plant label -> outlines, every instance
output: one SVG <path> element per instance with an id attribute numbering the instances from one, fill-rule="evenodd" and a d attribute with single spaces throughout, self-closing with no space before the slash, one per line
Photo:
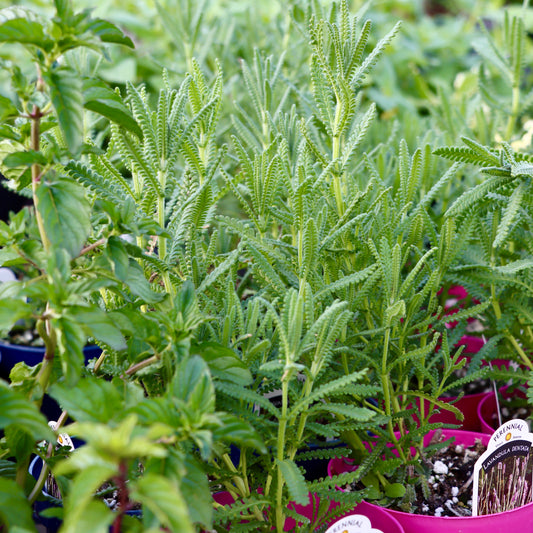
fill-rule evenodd
<path id="1" fill-rule="evenodd" d="M 474 466 L 472 512 L 472 516 L 486 515 L 511 510 L 529 503 L 533 500 L 533 455 L 531 451 L 533 444 L 533 434 L 529 432 L 528 424 L 519 418 L 502 424 L 491 437 L 486 450 L 479 458 Z"/>
<path id="2" fill-rule="evenodd" d="M 72 452 L 75 448 L 75 447 L 71 438 L 68 434 L 64 433 L 62 433 L 58 435 L 57 443 L 58 441 L 59 446 L 68 446 Z M 49 421 L 48 424 L 53 431 L 55 431 L 57 426 L 57 422 L 55 421 Z"/>
<path id="3" fill-rule="evenodd" d="M 372 527 L 370 519 L 364 515 L 354 514 L 343 517 L 329 527 L 325 533 L 384 533 L 380 530 Z"/>
<path id="4" fill-rule="evenodd" d="M 0 283 L 6 282 L 15 281 L 17 280 L 16 276 L 13 271 L 8 268 L 4 267 L 0 268 Z"/>

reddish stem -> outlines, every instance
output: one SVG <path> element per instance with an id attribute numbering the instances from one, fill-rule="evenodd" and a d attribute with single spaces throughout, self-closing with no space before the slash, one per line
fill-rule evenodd
<path id="1" fill-rule="evenodd" d="M 122 521 L 123 514 L 127 512 L 131 507 L 131 503 L 129 499 L 129 494 L 127 485 L 128 467 L 126 462 L 122 461 L 119 465 L 119 474 L 114 478 L 115 484 L 116 482 L 119 498 L 119 507 L 117 511 L 117 516 L 114 521 L 112 527 L 112 533 L 121 533 Z"/>

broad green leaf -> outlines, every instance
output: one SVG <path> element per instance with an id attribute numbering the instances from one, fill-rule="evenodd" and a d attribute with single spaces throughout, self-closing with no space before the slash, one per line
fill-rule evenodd
<path id="1" fill-rule="evenodd" d="M 5 428 L 5 437 L 8 448 L 13 456 L 17 458 L 17 461 L 22 462 L 28 459 L 35 450 L 35 441 L 33 437 L 26 432 L 26 431 L 15 425 L 11 425 Z"/>
<path id="2" fill-rule="evenodd" d="M 64 518 L 62 531 L 65 533 L 75 533 L 81 531 L 92 531 L 105 533 L 106 529 L 113 520 L 113 513 L 107 508 L 103 502 L 96 502 L 92 500 L 95 492 L 101 485 L 115 474 L 115 469 L 104 465 L 99 465 L 89 466 L 82 470 L 75 478 L 70 487 L 70 491 L 64 502 Z M 87 527 L 81 527 L 82 523 Z M 90 518 L 93 518 L 92 524 Z"/>
<path id="3" fill-rule="evenodd" d="M 207 362 L 210 371 L 214 379 L 229 381 L 238 384 L 245 386 L 251 383 L 253 378 L 250 371 L 235 352 L 229 348 L 213 342 L 203 342 L 205 343 L 192 344 L 190 353 L 199 355 L 203 360 Z"/>
<path id="4" fill-rule="evenodd" d="M 73 386 L 79 378 L 84 362 L 83 348 L 86 342 L 86 337 L 81 326 L 69 318 L 62 317 L 52 321 L 56 331 L 61 365 L 66 382 L 69 386 Z"/>
<path id="5" fill-rule="evenodd" d="M 65 312 L 77 322 L 83 326 L 87 330 L 88 334 L 98 340 L 107 344 L 114 350 L 120 351 L 126 349 L 126 342 L 120 331 L 104 311 L 99 308 L 89 308 L 78 306 L 67 307 Z"/>
<path id="6" fill-rule="evenodd" d="M 276 462 L 286 483 L 288 488 L 290 498 L 296 503 L 301 505 L 305 505 L 309 504 L 309 492 L 304 477 L 302 473 L 294 462 L 286 459 L 286 460 Z"/>
<path id="7" fill-rule="evenodd" d="M 83 143 L 83 99 L 82 82 L 80 76 L 73 70 L 67 67 L 57 67 L 43 73 L 43 77 L 49 86 L 52 103 L 57 115 L 60 128 L 70 152 L 75 156 L 79 154 Z"/>
<path id="8" fill-rule="evenodd" d="M 68 412 L 74 420 L 82 422 L 95 422 L 108 423 L 121 412 L 123 404 L 123 399 L 117 387 L 111 382 L 88 376 L 79 381 L 74 389 L 73 388 L 61 383 L 54 384 L 49 390 L 49 394 L 60 404 L 62 408 Z"/>
<path id="9" fill-rule="evenodd" d="M 174 533 L 194 533 L 194 528 L 191 522 L 185 502 L 181 494 L 175 485 L 168 479 L 150 473 L 145 475 L 136 482 L 133 488 L 131 495 L 133 499 L 142 503 L 143 507 L 149 509 L 156 519 L 158 524 L 147 524 L 150 526 L 161 525 L 168 528 Z"/>
<path id="10" fill-rule="evenodd" d="M 194 411 L 199 412 L 213 412 L 215 405 L 215 395 L 213 386 L 207 365 L 199 356 L 193 356 L 182 361 L 178 366 L 170 388 L 172 396 L 180 399 L 189 404 Z"/>
<path id="11" fill-rule="evenodd" d="M 28 433 L 36 440 L 45 439 L 50 441 L 55 440 L 53 432 L 50 429 L 45 418 L 38 410 L 33 403 L 29 402 L 26 398 L 9 387 L 6 382 L 0 380 L 0 404 L 2 407 L 0 410 L 0 430 L 10 426 L 14 426 Z"/>
<path id="12" fill-rule="evenodd" d="M 72 15 L 73 13 L 71 0 L 54 0 L 54 4 L 56 9 L 57 14 L 60 19 L 64 19 Z"/>
<path id="13" fill-rule="evenodd" d="M 110 43 L 122 44 L 131 48 L 134 48 L 133 41 L 128 37 L 115 25 L 108 21 L 100 19 L 89 19 L 88 22 L 83 25 L 83 30 L 87 31 L 96 36 L 103 42 Z"/>
<path id="14" fill-rule="evenodd" d="M 11 101 L 10 99 L 4 96 L 0 95 L 0 121 L 2 121 L 9 117 L 15 117 L 19 115 L 19 113 L 17 109 Z"/>
<path id="15" fill-rule="evenodd" d="M 16 464 L 12 461 L 2 459 L 0 462 L 0 478 L 4 478 L 15 479 L 16 473 Z"/>
<path id="16" fill-rule="evenodd" d="M 14 531 L 16 527 L 26 531 L 33 532 L 37 531 L 34 524 L 32 516 L 32 509 L 29 503 L 21 489 L 14 480 L 0 478 L 0 523 L 7 526 L 7 531 Z"/>
<path id="17" fill-rule="evenodd" d="M 115 273 L 118 279 L 123 280 L 127 279 L 129 266 L 129 257 L 122 239 L 116 236 L 112 236 L 108 239 L 106 251 L 113 263 Z"/>
<path id="18" fill-rule="evenodd" d="M 385 494 L 390 498 L 399 498 L 403 497 L 406 491 L 406 490 L 405 486 L 400 483 L 394 483 L 387 485 L 385 488 Z"/>
<path id="19" fill-rule="evenodd" d="M 120 279 L 128 286 L 132 293 L 148 303 L 155 303 L 161 301 L 165 296 L 164 294 L 153 292 L 149 283 L 145 277 L 142 269 L 138 263 L 134 260 L 130 259 L 128 268 L 125 279 Z"/>
<path id="20" fill-rule="evenodd" d="M 50 51 L 54 44 L 53 40 L 46 35 L 42 25 L 36 21 L 27 20 L 23 18 L 16 18 L 6 21 L 0 24 L 0 42 L 15 43 L 19 43 L 25 45 L 33 45 L 46 51 Z"/>
<path id="21" fill-rule="evenodd" d="M 87 464 L 93 462 L 102 466 L 113 465 L 120 459 L 137 459 L 141 457 L 165 457 L 168 453 L 163 445 L 142 434 L 141 429 L 137 427 L 140 419 L 134 414 L 129 414 L 117 425 L 88 422 L 77 422 L 68 427 L 72 433 L 87 441 L 88 445 L 80 447 L 68 459 L 54 470 L 58 472 L 66 473 L 85 468 Z"/>
<path id="22" fill-rule="evenodd" d="M 0 301 L 0 330 L 8 331 L 19 320 L 25 318 L 30 318 L 32 314 L 31 306 L 27 303 L 19 299 L 9 298 L 2 298 Z"/>
<path id="23" fill-rule="evenodd" d="M 104 82 L 93 78 L 85 78 L 83 81 L 83 92 L 85 104 L 85 108 L 101 115 L 107 118 L 122 128 L 129 130 L 140 138 L 142 138 L 142 132 L 129 109 L 123 102 L 119 95 L 108 87 Z"/>
<path id="24" fill-rule="evenodd" d="M 228 413 L 219 413 L 218 417 L 221 421 L 221 425 L 213 430 L 213 440 L 216 442 L 223 441 L 244 447 L 254 448 L 263 453 L 267 452 L 263 439 L 252 426 L 245 422 L 235 415 Z"/>
<path id="25" fill-rule="evenodd" d="M 51 182 L 42 182 L 37 189 L 38 208 L 42 216 L 46 234 L 53 247 L 66 249 L 72 258 L 76 257 L 80 252 L 88 237 L 91 229 L 90 216 L 90 205 L 83 187 L 68 179 L 61 178 Z"/>
<path id="26" fill-rule="evenodd" d="M 78 533 L 83 531 L 85 533 L 108 533 L 112 529 L 110 527 L 116 516 L 105 504 L 103 501 L 98 501 L 92 500 L 79 510 L 75 509 L 75 519 L 66 514 L 61 531 L 64 533 Z"/>
<path id="27" fill-rule="evenodd" d="M 191 521 L 201 524 L 207 529 L 212 529 L 213 509 L 211 491 L 210 491 L 206 473 L 203 471 L 202 466 L 197 460 L 190 456 L 186 456 L 184 465 L 187 473 L 180 479 L 180 489 L 190 515 Z"/>
<path id="28" fill-rule="evenodd" d="M 374 417 L 375 412 L 369 409 L 363 407 L 359 407 L 355 405 L 332 403 L 328 403 L 326 404 L 318 405 L 312 408 L 313 411 L 322 411 L 340 415 L 359 421 L 367 421 Z"/>
<path id="29" fill-rule="evenodd" d="M 17 152 L 12 153 L 5 157 L 3 162 L 6 167 L 10 168 L 14 168 L 22 166 L 30 166 L 34 164 L 46 165 L 47 161 L 46 157 L 40 152 L 32 150 L 25 151 Z"/>

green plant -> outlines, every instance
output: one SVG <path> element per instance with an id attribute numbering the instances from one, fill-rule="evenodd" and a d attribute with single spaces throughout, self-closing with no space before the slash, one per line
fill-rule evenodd
<path id="1" fill-rule="evenodd" d="M 314 531 L 365 497 L 384 501 L 400 497 L 408 507 L 415 473 L 424 476 L 422 439 L 436 410 L 458 411 L 441 394 L 487 373 L 479 368 L 483 358 L 510 357 L 530 362 L 529 156 L 503 142 L 497 150 L 467 139 L 465 148 L 433 148 L 454 143 L 457 134 L 515 137 L 528 112 L 527 79 L 520 66 L 529 52 L 521 19 L 503 16 L 503 32 L 490 37 L 469 18 L 454 20 L 454 31 L 466 31 L 470 38 L 452 44 L 451 18 L 427 18 L 420 4 L 389 2 L 350 14 L 349 3 L 306 1 L 262 7 L 261 16 L 251 16 L 250 3 L 169 0 L 152 5 L 108 2 L 109 15 L 131 23 L 128 33 L 144 53 L 110 51 L 111 69 L 100 60 L 108 56 L 102 42 L 132 44 L 117 27 L 57 0 L 53 18 L 16 6 L 0 12 L 1 54 L 13 82 L 0 99 L 2 171 L 16 190 L 31 192 L 35 207 L 0 225 L 1 264 L 15 269 L 25 280 L 0 286 L 0 327 L 6 331 L 19 319 L 36 319 L 47 352 L 42 364 L 33 369 L 20 365 L 0 388 L 9 408 L 0 418 L 4 432 L 0 497 L 20 513 L 5 511 L 1 520 L 31 530 L 28 503 L 36 497 L 50 469 L 56 476 L 64 501 L 64 531 L 166 527 L 184 532 L 202 528 L 282 531 L 288 518 L 296 520 L 295 530 Z M 52 394 L 75 421 L 68 429 L 88 441 L 68 458 L 50 444 L 38 450 L 45 464 L 39 483 L 26 484 L 26 465 L 38 439 L 55 440 L 37 409 L 44 392 Z M 337 479 L 306 481 L 310 462 L 349 453 L 361 464 L 356 472 Z M 470 364 L 466 377 L 456 376 L 465 364 L 459 344 L 469 318 L 481 320 L 490 339 Z M 465 285 L 473 303 L 453 316 L 458 325 L 448 329 L 444 295 L 451 284 Z M 107 479 L 117 483 L 123 506 L 114 515 L 92 496 Z M 104 348 L 101 358 L 84 367 L 80 350 L 89 338 Z M 317 519 L 310 523 L 293 508 L 319 496 Z M 359 480 L 365 489 L 348 495 L 334 491 L 335 484 Z M 210 491 L 227 490 L 236 502 L 229 508 L 213 502 Z M 483 58 L 466 48 L 481 31 L 487 40 Z M 135 499 L 143 505 L 143 524 L 123 515 Z M 114 92 L 97 75 L 116 80 L 124 64 L 131 70 Z M 368 13 L 390 31 L 379 39 L 365 18 Z M 464 161 L 484 167 L 492 177 L 481 183 Z M 346 446 L 331 451 L 321 447 L 337 438 Z M 21 49 L 27 51 L 32 63 L 17 62 Z M 509 98 L 509 109 L 498 106 L 501 94 Z M 407 20 L 401 33 L 395 20 L 399 14 Z M 36 406 L 22 406 L 23 398 L 35 399 Z M 438 33 L 430 51 L 424 43 Z M 476 112 L 481 97 L 489 105 Z M 451 169 L 439 155 L 455 161 Z M 442 55 L 452 45 L 457 54 Z"/>
<path id="2" fill-rule="evenodd" d="M 335 456 L 347 450 L 306 449 L 309 444 L 324 438 L 336 436 L 348 426 L 374 427 L 372 411 L 364 407 L 340 403 L 335 400 L 348 392 L 362 396 L 374 394 L 378 388 L 361 384 L 364 373 L 360 371 L 336 378 L 331 368 L 336 354 L 338 336 L 350 318 L 346 303 L 335 301 L 318 313 L 310 285 L 302 283 L 300 290 L 291 289 L 287 293 L 279 310 L 276 301 L 270 302 L 260 297 L 247 302 L 246 309 L 267 310 L 259 324 L 246 322 L 246 329 L 253 338 L 257 326 L 270 341 L 266 350 L 243 351 L 248 366 L 253 369 L 254 383 L 245 389 L 230 383 L 217 382 L 216 387 L 223 396 L 222 405 L 253 425 L 269 450 L 269 454 L 258 456 L 251 447 L 239 447 L 230 454 L 228 448 L 220 450 L 210 470 L 211 486 L 229 491 L 237 504 L 215 512 L 215 523 L 222 532 L 228 524 L 248 520 L 238 528 L 249 531 L 283 531 L 288 517 L 301 524 L 299 531 L 313 531 L 332 519 L 331 501 L 340 501 L 344 505 L 333 510 L 333 515 L 348 511 L 362 497 L 356 493 L 343 495 L 333 488 L 344 479 L 336 478 L 307 482 L 302 472 L 308 461 Z M 311 522 L 291 509 L 289 502 L 309 506 L 317 494 L 320 502 Z M 276 399 L 269 399 L 273 392 Z"/>
<path id="3" fill-rule="evenodd" d="M 92 242 L 91 206 L 82 188 L 66 176 L 64 166 L 65 159 L 79 156 L 84 150 L 84 106 L 106 115 L 116 116 L 122 111 L 121 105 L 107 106 L 116 101 L 114 93 L 104 87 L 95 95 L 95 83 L 84 84 L 72 69 L 62 63 L 72 49 L 85 47 L 103 51 L 105 42 L 132 45 L 116 26 L 83 13 L 75 14 L 69 3 L 57 1 L 55 19 L 47 20 L 28 10 L 14 6 L 0 11 L 0 42 L 22 46 L 30 56 L 35 70 L 29 77 L 15 64 L 11 64 L 13 99 L 2 97 L 2 140 L 3 162 L 7 175 L 21 191 L 24 187 L 31 191 L 34 209 L 14 216 L 9 225 L 1 223 L 2 264 L 20 270 L 23 280 L 3 284 L 1 288 L 1 330 L 5 335 L 17 320 L 34 320 L 45 349 L 42 363 L 32 369 L 21 363 L 12 372 L 12 388 L 38 406 L 51 383 L 61 378 L 72 387 L 79 379 L 84 360 L 82 349 L 89 338 L 95 338 L 118 350 L 126 345 L 119 330 L 90 297 L 100 289 L 114 283 L 112 274 L 100 271 L 93 261 L 91 252 L 99 244 Z M 15 422 L 10 414 L 4 422 L 5 437 L 2 443 L 3 460 L 15 456 L 15 462 L 8 461 L 9 469 L 14 468 L 19 491 L 26 487 L 26 474 L 30 455 L 35 445 L 36 432 L 17 429 L 27 427 L 24 421 Z M 28 515 L 27 506 L 20 515 Z"/>

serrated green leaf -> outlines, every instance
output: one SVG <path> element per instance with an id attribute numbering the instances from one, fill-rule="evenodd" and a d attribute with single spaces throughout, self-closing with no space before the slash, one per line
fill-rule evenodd
<path id="1" fill-rule="evenodd" d="M 207 365 L 200 356 L 193 356 L 182 361 L 177 367 L 174 378 L 171 385 L 171 393 L 172 397 L 178 398 L 189 404 L 192 408 L 194 412 L 214 412 L 215 402 L 215 397 L 214 390 Z"/>
<path id="2" fill-rule="evenodd" d="M 61 365 L 66 383 L 71 386 L 77 382 L 84 364 L 83 348 L 86 342 L 86 337 L 81 326 L 69 318 L 65 317 L 53 320 L 53 324 L 56 330 Z"/>
<path id="3" fill-rule="evenodd" d="M 126 342 L 121 332 L 103 310 L 96 308 L 89 308 L 78 306 L 76 307 L 72 306 L 67 309 L 67 313 L 87 330 L 89 335 L 102 342 L 108 345 L 114 350 L 120 351 L 126 349 Z"/>
<path id="4" fill-rule="evenodd" d="M 134 259 L 129 259 L 129 267 L 126 273 L 125 279 L 122 279 L 126 284 L 134 295 L 138 296 L 147 303 L 155 303 L 164 299 L 165 295 L 152 291 L 149 283 L 146 279 L 143 271 L 139 264 Z"/>
<path id="5" fill-rule="evenodd" d="M 89 19 L 86 24 L 83 25 L 83 30 L 87 31 L 96 36 L 103 42 L 121 44 L 133 49 L 134 47 L 133 41 L 120 30 L 117 26 L 110 22 L 102 19 Z"/>
<path id="6" fill-rule="evenodd" d="M 17 43 L 28 45 L 32 45 L 42 49 L 48 52 L 53 46 L 54 42 L 45 33 L 43 27 L 39 22 L 20 18 L 14 18 L 0 24 L 0 42 Z"/>
<path id="7" fill-rule="evenodd" d="M 123 399 L 117 387 L 111 382 L 87 376 L 78 382 L 75 388 L 70 387 L 62 383 L 56 383 L 49 390 L 49 394 L 61 405 L 62 409 L 67 410 L 74 420 L 81 422 L 96 422 L 107 423 L 115 417 L 119 408 L 123 405 Z"/>
<path id="8" fill-rule="evenodd" d="M 300 505 L 306 505 L 310 502 L 308 489 L 303 475 L 297 466 L 293 461 L 287 459 L 285 460 L 276 462 L 285 481 L 288 489 L 291 500 Z"/>
<path id="9" fill-rule="evenodd" d="M 4 381 L 0 381 L 0 405 L 3 407 L 0 410 L 0 428 L 6 428 L 12 425 L 28 433 L 36 440 L 43 439 L 54 440 L 54 436 L 48 425 L 46 420 L 42 414 L 38 411 L 34 404 L 30 403 L 26 398 L 10 388 Z"/>
<path id="10" fill-rule="evenodd" d="M 88 502 L 82 507 L 76 508 L 73 519 L 66 512 L 61 531 L 65 533 L 77 533 L 81 531 L 85 533 L 108 533 L 111 529 L 111 525 L 116 516 L 103 502 L 93 500 Z"/>
<path id="11" fill-rule="evenodd" d="M 82 82 L 80 77 L 77 72 L 67 67 L 57 67 L 43 73 L 43 76 L 50 89 L 50 94 L 52 103 L 58 118 L 59 125 L 70 152 L 75 156 L 79 154 L 83 143 L 83 99 Z"/>
<path id="12" fill-rule="evenodd" d="M 93 78 L 85 78 L 83 81 L 83 88 L 84 104 L 85 108 L 101 115 L 107 118 L 122 128 L 129 130 L 140 138 L 142 138 L 142 131 L 128 108 L 117 93 L 109 88 L 104 82 Z"/>
<path id="13" fill-rule="evenodd" d="M 26 150 L 28 151 L 15 152 L 10 154 L 6 156 L 3 162 L 6 167 L 10 168 L 14 168 L 22 166 L 30 166 L 34 164 L 45 165 L 47 164 L 47 160 L 45 156 L 40 152 L 32 150 Z"/>
<path id="14" fill-rule="evenodd" d="M 220 426 L 214 429 L 213 434 L 213 439 L 215 442 L 222 441 L 246 448 L 253 448 L 263 453 L 267 453 L 267 449 L 261 437 L 250 425 L 234 415 L 227 413 L 222 413 L 217 416 L 222 422 Z"/>
<path id="15" fill-rule="evenodd" d="M 207 529 L 211 529 L 212 525 L 213 515 L 212 495 L 209 487 L 208 480 L 201 463 L 189 455 L 184 458 L 184 467 L 186 471 L 186 475 L 181 478 L 180 489 L 187 506 L 191 521 L 202 525 Z"/>
<path id="16" fill-rule="evenodd" d="M 185 502 L 178 488 L 168 479 L 149 473 L 144 476 L 137 481 L 134 486 L 131 495 L 133 499 L 142 503 L 144 509 L 148 509 L 155 517 L 156 523 L 147 525 L 152 526 L 160 524 L 165 527 L 176 533 L 194 533 L 194 528 L 191 522 Z"/>
<path id="17" fill-rule="evenodd" d="M 31 318 L 32 314 L 31 306 L 23 300 L 14 298 L 2 298 L 0 301 L 0 330 L 7 331 L 19 320 L 25 318 Z"/>
<path id="18" fill-rule="evenodd" d="M 66 533 L 76 533 L 80 531 L 84 531 L 97 533 L 106 533 L 108 526 L 113 522 L 113 514 L 103 502 L 93 501 L 93 497 L 96 490 L 106 481 L 114 475 L 116 471 L 109 466 L 101 465 L 91 465 L 80 472 L 71 484 L 68 495 L 64 501 L 64 515 L 62 531 Z"/>
<path id="19" fill-rule="evenodd" d="M 190 351 L 191 355 L 196 354 L 200 356 L 203 360 L 207 362 L 210 371 L 214 379 L 224 380 L 245 386 L 251 383 L 253 378 L 250 371 L 235 352 L 229 348 L 213 342 L 205 342 L 192 345 Z"/>
<path id="20" fill-rule="evenodd" d="M 0 523 L 6 526 L 8 531 L 13 531 L 17 528 L 30 532 L 35 532 L 37 531 L 32 518 L 32 509 L 24 493 L 14 480 L 0 478 Z"/>
<path id="21" fill-rule="evenodd" d="M 46 235 L 53 247 L 66 249 L 72 259 L 79 254 L 87 239 L 91 230 L 90 216 L 91 208 L 83 187 L 68 179 L 60 178 L 54 181 L 40 183 L 37 189 L 37 204 L 42 217 Z"/>
<path id="22" fill-rule="evenodd" d="M 371 419 L 375 416 L 375 412 L 363 407 L 359 407 L 352 405 L 332 403 L 328 403 L 320 406 L 313 407 L 312 410 L 328 412 L 359 421 L 367 421 Z"/>

